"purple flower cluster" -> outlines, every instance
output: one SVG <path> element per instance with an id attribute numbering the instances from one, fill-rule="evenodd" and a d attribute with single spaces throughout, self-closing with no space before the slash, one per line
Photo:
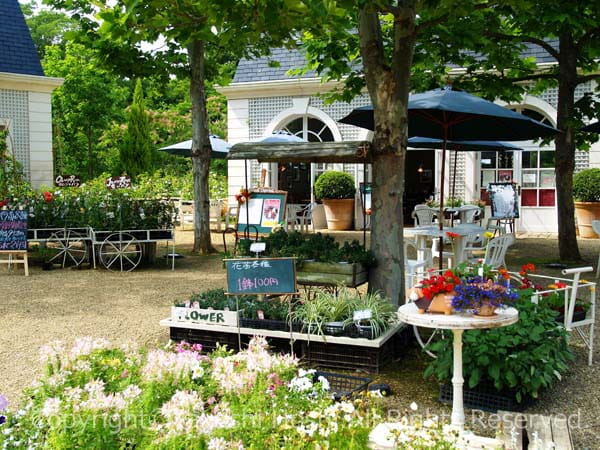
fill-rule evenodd
<path id="1" fill-rule="evenodd" d="M 518 293 L 490 280 L 486 280 L 480 277 L 473 277 L 458 285 L 454 288 L 456 293 L 452 301 L 452 306 L 456 311 L 471 310 L 476 309 L 486 302 L 495 307 L 507 306 L 513 304 L 518 298 Z"/>

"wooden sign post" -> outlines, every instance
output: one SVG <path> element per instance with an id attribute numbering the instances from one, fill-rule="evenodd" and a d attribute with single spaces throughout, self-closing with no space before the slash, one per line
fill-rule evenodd
<path id="1" fill-rule="evenodd" d="M 0 254 L 4 255 L 8 255 L 8 259 L 0 259 L 0 263 L 9 265 L 9 269 L 12 264 L 24 264 L 25 275 L 28 276 L 27 239 L 27 226 L 28 210 L 0 210 Z"/>
<path id="2" fill-rule="evenodd" d="M 266 294 L 277 295 L 297 295 L 295 258 L 246 258 L 242 259 L 225 259 L 227 274 L 227 295 L 235 295 L 237 309 L 239 312 L 239 295 L 257 294 L 262 295 Z M 241 350 L 241 335 L 239 331 L 239 319 L 238 321 L 238 343 Z M 290 323 L 290 337 L 292 337 L 292 328 Z M 291 308 L 291 300 L 288 305 L 288 312 Z M 290 343 L 293 352 L 293 343 L 291 339 Z"/>

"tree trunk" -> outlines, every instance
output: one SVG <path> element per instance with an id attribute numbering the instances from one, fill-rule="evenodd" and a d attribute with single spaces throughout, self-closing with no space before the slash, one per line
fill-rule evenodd
<path id="1" fill-rule="evenodd" d="M 562 132 L 555 137 L 555 161 L 557 208 L 558 218 L 559 254 L 561 261 L 577 261 L 581 260 L 577 241 L 574 216 L 573 185 L 573 176 L 575 165 L 575 153 L 574 130 L 568 119 L 573 116 L 575 90 L 577 83 L 577 58 L 576 49 L 572 37 L 568 32 L 559 36 L 560 59 L 559 64 L 558 87 L 557 126 Z"/>
<path id="2" fill-rule="evenodd" d="M 191 153 L 193 176 L 194 226 L 194 242 L 193 251 L 202 254 L 208 254 L 214 252 L 211 242 L 209 211 L 210 204 L 208 178 L 210 166 L 211 148 L 209 138 L 205 93 L 204 76 L 204 45 L 202 41 L 195 40 L 191 42 L 188 49 L 191 71 L 191 85 L 190 89 L 192 110 L 192 144 Z"/>
<path id="3" fill-rule="evenodd" d="M 404 302 L 403 211 L 404 175 L 408 127 L 408 101 L 410 72 L 415 43 L 415 24 L 416 14 L 414 1 L 399 1 L 394 13 L 394 46 L 391 67 L 386 65 L 379 16 L 376 10 L 365 8 L 359 12 L 359 32 L 361 53 L 363 60 L 366 84 L 374 107 L 373 176 L 371 249 L 375 256 L 378 265 L 370 271 L 369 288 L 371 292 L 380 291 L 396 305 Z"/>

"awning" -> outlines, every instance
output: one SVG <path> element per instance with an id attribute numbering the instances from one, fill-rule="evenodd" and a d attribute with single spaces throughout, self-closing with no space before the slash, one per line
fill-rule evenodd
<path id="1" fill-rule="evenodd" d="M 263 143 L 253 142 L 234 144 L 227 155 L 227 159 L 236 160 L 257 160 L 261 162 L 304 163 L 371 163 L 371 143 L 367 141 L 345 141 L 343 142 L 318 142 L 296 143 Z"/>

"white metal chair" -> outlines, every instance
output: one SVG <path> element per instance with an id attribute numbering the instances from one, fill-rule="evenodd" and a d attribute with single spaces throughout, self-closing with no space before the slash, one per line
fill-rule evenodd
<path id="1" fill-rule="evenodd" d="M 592 228 L 595 233 L 600 237 L 600 220 L 593 220 L 592 223 Z M 600 252 L 599 254 L 597 263 L 596 278 L 600 278 Z"/>
<path id="2" fill-rule="evenodd" d="M 217 231 L 220 232 L 222 227 L 223 222 L 222 211 L 223 207 L 225 204 L 223 200 L 211 199 L 209 209 L 209 218 L 210 222 L 215 222 Z"/>
<path id="3" fill-rule="evenodd" d="M 490 240 L 487 245 L 487 255 L 483 264 L 489 265 L 493 268 L 506 267 L 505 258 L 506 253 L 509 247 L 513 244 L 515 239 L 513 234 L 507 233 L 496 237 Z"/>
<path id="4" fill-rule="evenodd" d="M 404 240 L 404 252 L 405 274 L 405 289 L 409 289 L 413 287 L 416 276 L 421 275 L 427 267 L 431 267 L 433 264 L 432 257 L 430 249 L 426 249 L 425 255 L 425 259 L 421 260 L 417 259 L 412 259 L 408 257 L 409 249 L 413 249 L 411 253 L 417 253 L 417 247 L 414 241 L 405 237 Z"/>
<path id="5" fill-rule="evenodd" d="M 288 229 L 300 231 L 302 233 L 307 233 L 309 230 L 309 226 L 311 226 L 314 232 L 313 212 L 317 204 L 313 202 L 306 205 L 299 205 L 293 204 L 287 205 L 287 217 L 286 221 Z"/>
<path id="6" fill-rule="evenodd" d="M 414 226 L 420 226 L 431 225 L 435 223 L 435 219 L 439 213 L 439 211 L 430 207 L 426 205 L 416 205 L 411 215 L 414 221 Z"/>
<path id="7" fill-rule="evenodd" d="M 179 222 L 183 231 L 185 228 L 185 223 L 194 223 L 194 208 L 193 201 L 180 199 L 178 206 L 178 214 Z"/>

